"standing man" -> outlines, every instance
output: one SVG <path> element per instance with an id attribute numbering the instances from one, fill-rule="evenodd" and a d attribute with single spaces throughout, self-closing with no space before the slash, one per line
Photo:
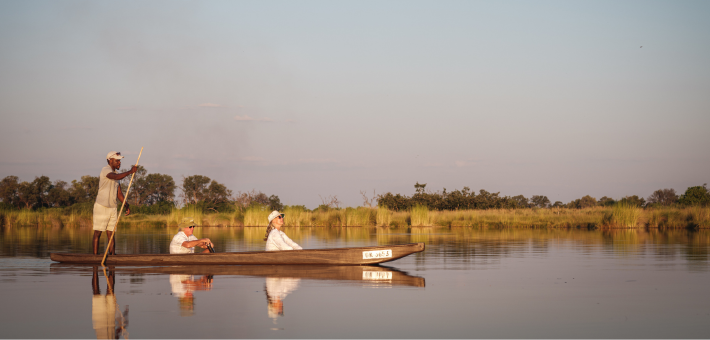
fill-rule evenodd
<path id="1" fill-rule="evenodd" d="M 120 152 L 110 151 L 106 157 L 108 165 L 102 168 L 99 178 L 99 186 L 98 193 L 93 210 L 93 228 L 94 232 L 93 239 L 93 254 L 97 256 L 99 242 L 102 232 L 106 230 L 109 241 L 116 226 L 118 215 L 116 198 L 122 202 L 125 201 L 119 182 L 123 178 L 136 172 L 138 167 L 134 166 L 129 171 L 119 174 L 115 171 L 120 169 L 122 156 Z M 109 250 L 109 254 L 115 254 L 115 241 L 113 241 Z M 130 214 L 129 204 L 125 202 L 126 216 Z"/>

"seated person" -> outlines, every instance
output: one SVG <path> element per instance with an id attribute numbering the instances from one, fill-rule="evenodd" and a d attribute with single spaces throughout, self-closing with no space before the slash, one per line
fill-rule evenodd
<path id="1" fill-rule="evenodd" d="M 194 253 L 194 247 L 198 246 L 206 249 L 202 253 L 210 253 L 208 246 L 214 246 L 209 238 L 198 239 L 193 235 L 193 231 L 196 226 L 193 219 L 189 218 L 185 218 L 179 225 L 178 233 L 173 238 L 170 245 L 170 254 L 183 254 Z"/>
<path id="2" fill-rule="evenodd" d="M 266 243 L 266 251 L 291 250 L 302 250 L 302 247 L 290 239 L 281 229 L 284 224 L 284 214 L 281 214 L 277 211 L 273 211 L 268 217 L 269 223 L 264 240 Z"/>

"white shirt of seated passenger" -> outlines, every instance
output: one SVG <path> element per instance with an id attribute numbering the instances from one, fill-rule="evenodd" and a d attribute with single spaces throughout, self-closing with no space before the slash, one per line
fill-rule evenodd
<path id="1" fill-rule="evenodd" d="M 194 253 L 194 247 L 190 248 L 186 248 L 182 246 L 183 242 L 189 241 L 193 241 L 198 240 L 194 235 L 187 236 L 183 231 L 179 231 L 174 237 L 171 242 L 170 247 L 170 254 L 181 254 Z"/>
<path id="2" fill-rule="evenodd" d="M 299 245 L 293 241 L 282 231 L 277 229 L 273 229 L 269 234 L 266 243 L 266 251 L 292 250 L 302 250 L 303 248 Z"/>

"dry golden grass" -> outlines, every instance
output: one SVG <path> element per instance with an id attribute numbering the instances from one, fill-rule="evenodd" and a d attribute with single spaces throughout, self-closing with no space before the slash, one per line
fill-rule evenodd
<path id="1" fill-rule="evenodd" d="M 308 211 L 301 208 L 287 208 L 282 211 L 285 215 L 285 227 L 315 226 L 320 227 L 352 227 L 356 226 L 397 228 L 402 227 L 502 227 L 525 228 L 559 228 L 580 227 L 613 229 L 618 228 L 710 228 L 710 207 L 662 208 L 644 209 L 618 206 L 616 207 L 597 207 L 582 209 L 565 209 L 561 208 L 543 209 L 501 209 L 479 210 L 429 211 L 422 207 L 416 208 L 411 211 L 391 211 L 383 207 L 375 208 L 358 207 L 354 208 Z M 193 208 L 174 209 L 169 215 L 151 215 L 135 214 L 121 217 L 119 226 L 133 225 L 175 226 L 185 217 L 192 217 L 199 225 L 210 226 L 230 226 L 267 227 L 269 209 L 255 208 L 229 213 L 215 213 L 207 214 Z M 22 225 L 59 226 L 92 226 L 92 214 L 87 211 L 69 211 L 58 209 L 47 209 L 42 211 L 20 210 L 0 211 L 0 225 L 9 227 Z"/>

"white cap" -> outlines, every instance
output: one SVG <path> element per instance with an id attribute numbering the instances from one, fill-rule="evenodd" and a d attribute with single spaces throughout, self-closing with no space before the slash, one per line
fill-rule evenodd
<path id="1" fill-rule="evenodd" d="M 273 212 L 269 214 L 268 219 L 269 223 L 271 223 L 273 219 L 274 219 L 279 215 L 283 217 L 285 215 L 278 212 L 280 211 L 274 210 Z"/>
<path id="2" fill-rule="evenodd" d="M 124 157 L 120 155 L 122 154 L 119 152 L 112 151 L 108 153 L 106 159 L 123 159 Z"/>

